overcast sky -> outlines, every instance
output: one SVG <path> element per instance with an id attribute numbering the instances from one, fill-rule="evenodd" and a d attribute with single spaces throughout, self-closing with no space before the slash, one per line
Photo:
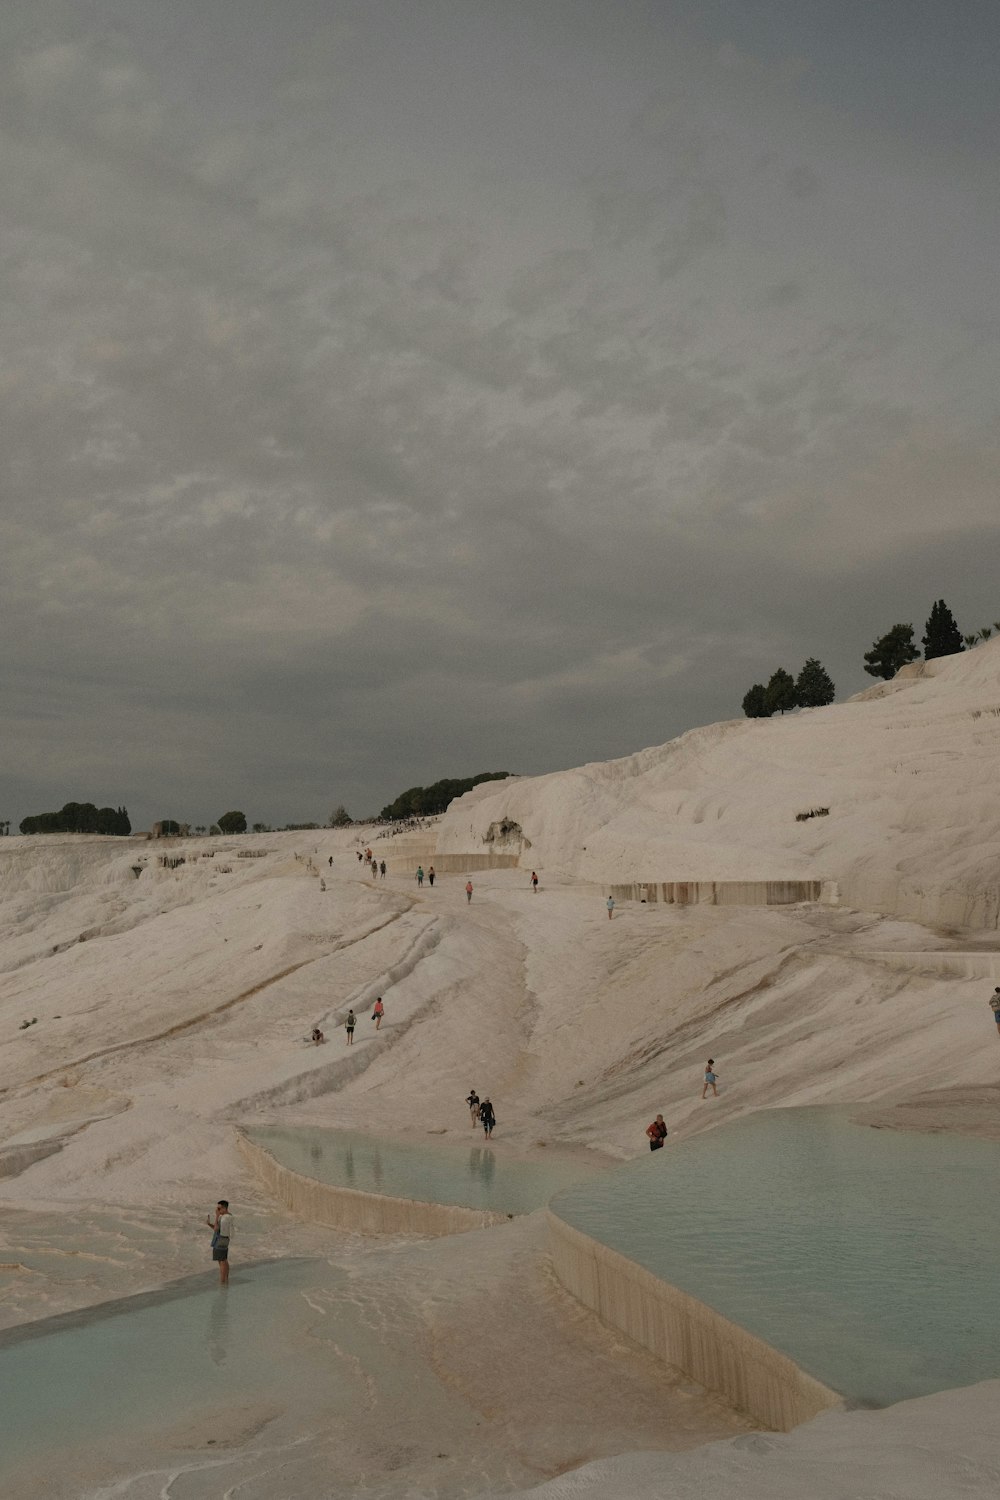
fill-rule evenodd
<path id="1" fill-rule="evenodd" d="M 736 717 L 750 683 L 819 656 L 844 696 L 866 685 L 861 655 L 897 619 L 923 626 L 935 597 L 944 596 L 966 632 L 1000 618 L 998 4 L 986 0 L 260 0 L 5 0 L 0 17 L 0 411 L 3 439 L 0 547 L 4 606 L 0 815 L 13 821 L 73 799 L 127 804 L 137 829 L 164 815 L 205 823 L 238 806 L 254 821 L 323 820 L 338 802 L 361 816 L 409 785 L 496 768 L 531 774 L 622 754 L 717 719 Z"/>

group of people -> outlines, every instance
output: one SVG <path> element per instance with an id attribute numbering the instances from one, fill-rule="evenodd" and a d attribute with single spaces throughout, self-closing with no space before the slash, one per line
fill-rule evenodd
<path id="1" fill-rule="evenodd" d="M 662 1113 L 658 1113 L 652 1123 L 645 1129 L 651 1151 L 662 1149 L 668 1132 Z M 710 1087 L 714 1096 L 718 1097 L 717 1081 L 718 1079 L 713 1058 L 709 1058 L 704 1071 L 702 1099 L 706 1098 Z M 997 991 L 998 1010 L 1000 1010 L 1000 987 Z M 998 1015 L 998 1029 L 1000 1029 L 1000 1015 Z"/>
<path id="2" fill-rule="evenodd" d="M 474 1088 L 467 1097 L 466 1102 L 469 1107 L 473 1128 L 482 1125 L 486 1139 L 490 1139 L 496 1124 L 496 1118 L 494 1108 L 488 1095 L 481 1101 Z"/>
<path id="3" fill-rule="evenodd" d="M 425 877 L 425 872 L 422 866 L 418 864 L 415 877 L 418 888 L 422 888 L 425 878 L 428 880 L 429 886 L 434 887 L 436 873 L 433 865 L 429 866 Z M 466 881 L 465 890 L 467 902 L 471 903 L 474 887 L 470 879 Z"/>
<path id="4" fill-rule="evenodd" d="M 363 862 L 370 872 L 373 878 L 377 875 L 382 879 L 386 879 L 387 867 L 385 859 L 377 860 L 370 848 L 356 850 L 358 862 Z M 330 865 L 333 862 L 331 856 Z"/>

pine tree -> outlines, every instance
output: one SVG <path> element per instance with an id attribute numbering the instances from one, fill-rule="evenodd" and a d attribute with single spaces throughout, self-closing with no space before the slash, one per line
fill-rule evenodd
<path id="1" fill-rule="evenodd" d="M 914 628 L 912 624 L 896 623 L 888 633 L 874 643 L 872 649 L 864 655 L 865 671 L 871 675 L 888 680 L 895 676 L 902 666 L 918 658 L 920 653 L 913 643 Z"/>
<path id="2" fill-rule="evenodd" d="M 770 713 L 779 712 L 783 714 L 797 706 L 797 700 L 795 682 L 789 673 L 780 667 L 772 675 L 766 689 L 766 703 Z"/>
<path id="3" fill-rule="evenodd" d="M 923 640 L 925 661 L 964 651 L 961 633 L 950 610 L 943 599 L 935 602 L 925 628 Z"/>
<path id="4" fill-rule="evenodd" d="M 824 706 L 833 702 L 835 697 L 835 687 L 830 677 L 817 658 L 809 658 L 805 663 L 795 684 L 796 699 L 798 706 L 805 708 Z"/>
<path id="5" fill-rule="evenodd" d="M 753 718 L 769 717 L 773 711 L 767 705 L 767 693 L 763 684 L 757 683 L 750 688 L 742 700 L 743 713 L 748 717 Z"/>

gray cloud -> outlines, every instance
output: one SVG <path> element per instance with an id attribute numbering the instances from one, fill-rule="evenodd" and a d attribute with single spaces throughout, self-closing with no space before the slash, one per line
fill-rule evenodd
<path id="1" fill-rule="evenodd" d="M 170 810 L 206 822 L 234 801 L 262 819 L 323 815 L 336 800 L 368 811 L 413 782 L 495 766 L 529 771 L 619 753 L 737 709 L 746 685 L 782 660 L 821 655 L 844 690 L 863 685 L 859 656 L 893 611 L 919 616 L 943 592 L 962 617 L 997 613 L 980 563 L 995 536 L 997 340 L 993 279 L 997 200 L 965 166 L 831 113 L 810 93 L 824 60 L 734 46 L 661 21 L 633 34 L 596 4 L 567 8 L 565 30 L 473 7 L 349 6 L 331 27 L 325 9 L 300 0 L 249 36 L 224 0 L 219 14 L 105 1 L 84 25 L 76 6 L 13 4 L 3 59 L 0 402 L 6 438 L 0 557 L 6 614 L 1 812 L 15 819 L 71 796 L 128 801 L 139 823 Z"/>

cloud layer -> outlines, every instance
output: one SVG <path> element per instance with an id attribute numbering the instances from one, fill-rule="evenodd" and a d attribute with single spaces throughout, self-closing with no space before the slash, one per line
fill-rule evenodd
<path id="1" fill-rule="evenodd" d="M 138 824 L 169 813 L 207 822 L 233 804 L 262 819 L 322 818 L 336 801 L 369 812 L 411 783 L 499 767 L 531 772 L 617 754 L 738 710 L 749 682 L 818 654 L 846 692 L 863 685 L 860 654 L 897 618 L 922 620 L 942 593 L 969 630 L 1000 614 L 985 558 L 997 547 L 997 191 L 982 137 L 958 139 L 916 104 L 889 125 L 860 97 L 837 109 L 832 84 L 852 54 L 844 39 L 819 31 L 782 51 L 779 5 L 748 38 L 727 8 L 592 5 L 292 4 L 281 11 L 225 0 L 211 10 L 110 3 L 11 5 L 0 67 L 3 337 L 0 382 L 6 454 L 0 544 L 7 626 L 0 812 L 16 820 L 72 797 L 127 802 Z M 945 70 L 957 89 L 978 87 L 972 45 Z M 899 98 L 918 88 L 919 49 L 896 63 Z"/>

